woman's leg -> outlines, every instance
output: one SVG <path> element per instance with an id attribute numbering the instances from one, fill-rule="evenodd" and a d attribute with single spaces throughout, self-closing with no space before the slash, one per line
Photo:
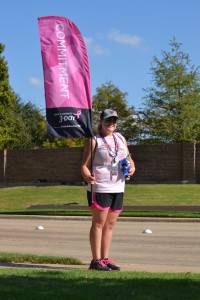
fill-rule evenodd
<path id="1" fill-rule="evenodd" d="M 92 225 L 90 231 L 90 242 L 93 259 L 93 260 L 97 260 L 101 258 L 101 251 L 102 237 L 102 233 L 109 211 L 102 211 L 98 209 L 94 208 L 96 209 L 92 209 Z"/>
<path id="2" fill-rule="evenodd" d="M 113 231 L 114 227 L 119 215 L 120 214 L 112 211 L 108 211 L 107 217 L 104 224 L 102 232 L 101 245 L 101 258 L 108 258 L 109 256 L 110 246 L 111 244 Z"/>

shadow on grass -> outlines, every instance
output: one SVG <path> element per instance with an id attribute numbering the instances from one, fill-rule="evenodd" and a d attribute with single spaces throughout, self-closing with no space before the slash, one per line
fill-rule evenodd
<path id="1" fill-rule="evenodd" d="M 70 265 L 65 265 L 67 266 L 57 264 L 53 265 L 54 264 L 39 264 L 21 263 L 6 263 L 0 262 L 0 267 L 17 268 L 33 269 L 56 270 L 80 270 L 80 266 Z M 1 275 L 1 271 L 0 273 Z M 1 300 L 1 297 L 0 299 Z"/>
<path id="2" fill-rule="evenodd" d="M 156 300 L 185 300 L 187 299 L 196 300 L 200 299 L 200 276 L 189 274 L 171 274 L 165 275 L 159 274 L 123 272 L 91 272 L 82 270 L 80 271 L 51 271 L 12 269 L 1 269 L 0 280 L 1 300 L 11 299 L 20 300 L 35 299 L 39 300 L 64 299 L 74 300 L 79 299 L 85 299 L 89 300 L 95 298 L 95 300 L 101 299 L 117 299 Z"/>

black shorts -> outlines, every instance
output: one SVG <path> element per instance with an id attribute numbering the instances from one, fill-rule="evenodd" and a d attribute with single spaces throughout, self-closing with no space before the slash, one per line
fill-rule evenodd
<path id="1" fill-rule="evenodd" d="M 124 193 L 99 193 L 93 192 L 93 199 L 90 191 L 87 191 L 88 204 L 91 209 L 96 208 L 97 208 L 100 210 L 111 210 L 114 212 L 121 212 L 123 208 L 123 199 Z"/>

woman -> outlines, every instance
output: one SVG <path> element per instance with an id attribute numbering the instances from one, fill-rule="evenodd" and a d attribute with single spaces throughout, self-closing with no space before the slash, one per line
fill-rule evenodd
<path id="1" fill-rule="evenodd" d="M 93 260 L 92 260 L 89 269 L 91 270 L 108 271 L 119 271 L 120 267 L 114 264 L 109 257 L 109 253 L 114 226 L 122 209 L 125 183 L 125 178 L 121 169 L 120 168 L 120 161 L 127 157 L 130 162 L 130 169 L 127 176 L 132 176 L 135 171 L 135 166 L 133 161 L 130 156 L 125 138 L 120 133 L 114 133 L 117 126 L 117 121 L 119 118 L 116 111 L 112 109 L 107 109 L 100 114 L 100 121 L 98 129 L 98 134 L 86 143 L 84 151 L 81 171 L 84 179 L 88 184 L 88 191 L 87 193 L 89 206 L 92 212 L 92 225 L 90 231 L 90 242 Z M 92 173 L 91 170 L 91 159 L 92 161 Z"/>

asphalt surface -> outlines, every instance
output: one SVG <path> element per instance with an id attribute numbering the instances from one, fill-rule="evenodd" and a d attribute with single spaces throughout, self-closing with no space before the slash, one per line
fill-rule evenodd
<path id="1" fill-rule="evenodd" d="M 145 218 L 124 218 L 120 217 L 114 232 L 111 250 L 111 256 L 116 263 L 121 265 L 122 271 L 173 272 L 185 272 L 200 273 L 200 228 L 199 219 L 177 219 Z M 0 267 L 23 267 L 36 268 L 63 269 L 67 270 L 76 268 L 81 269 L 88 269 L 88 265 L 91 259 L 89 240 L 88 235 L 91 223 L 91 217 L 63 217 L 29 216 L 18 216 L 0 215 L 0 252 L 6 252 L 29 253 L 39 255 L 64 256 L 78 258 L 86 264 L 82 266 L 44 265 L 17 264 L 13 263 L 7 264 L 0 263 Z M 153 233 L 142 233 L 146 229 L 150 229 Z M 35 229 L 39 226 L 43 226 L 43 230 Z"/>

